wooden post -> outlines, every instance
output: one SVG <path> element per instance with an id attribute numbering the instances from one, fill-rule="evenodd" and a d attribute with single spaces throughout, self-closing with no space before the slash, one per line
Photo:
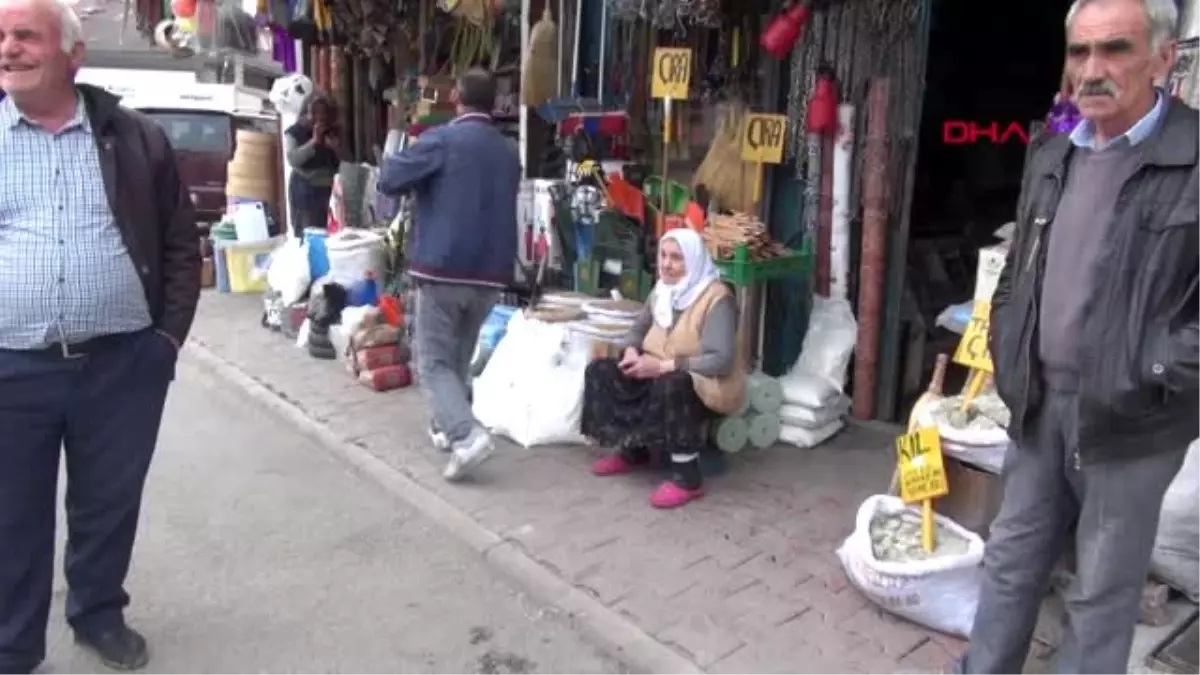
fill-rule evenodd
<path id="1" fill-rule="evenodd" d="M 860 268 L 858 315 L 858 333 L 855 357 L 853 388 L 853 416 L 861 420 L 873 419 L 875 412 L 875 391 L 884 295 L 883 281 L 886 275 L 888 150 L 887 141 L 887 119 L 890 83 L 886 77 L 871 81 L 867 104 L 868 126 L 864 153 L 862 249 Z"/>

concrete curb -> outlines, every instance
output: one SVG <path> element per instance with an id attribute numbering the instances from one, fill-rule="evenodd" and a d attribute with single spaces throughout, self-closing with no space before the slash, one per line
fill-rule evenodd
<path id="1" fill-rule="evenodd" d="M 698 665 L 653 638 L 634 623 L 560 577 L 499 534 L 484 527 L 464 512 L 366 450 L 347 442 L 326 425 L 314 420 L 303 411 L 233 363 L 223 358 L 194 337 L 184 352 L 185 358 L 196 362 L 213 375 L 228 382 L 285 419 L 301 432 L 315 439 L 361 474 L 409 504 L 480 554 L 486 563 L 496 569 L 544 603 L 567 613 L 577 625 L 633 671 L 641 673 L 704 673 Z"/>

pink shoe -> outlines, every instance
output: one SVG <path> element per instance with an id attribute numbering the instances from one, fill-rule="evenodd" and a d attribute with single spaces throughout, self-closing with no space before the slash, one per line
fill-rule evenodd
<path id="1" fill-rule="evenodd" d="M 671 481 L 665 481 L 652 495 L 650 501 L 652 507 L 659 509 L 672 509 L 681 507 L 694 500 L 702 497 L 704 493 L 703 488 L 698 488 L 694 490 L 688 490 Z"/>
<path id="2" fill-rule="evenodd" d="M 610 476 L 623 474 L 631 472 L 635 467 L 618 454 L 612 454 L 596 461 L 592 466 L 592 471 L 595 476 Z"/>

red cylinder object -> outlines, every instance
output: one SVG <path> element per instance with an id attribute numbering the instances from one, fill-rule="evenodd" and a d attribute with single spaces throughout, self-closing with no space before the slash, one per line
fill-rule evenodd
<path id="1" fill-rule="evenodd" d="M 192 18 L 196 12 L 196 0 L 174 0 L 172 3 L 172 12 L 176 18 Z"/>
<path id="2" fill-rule="evenodd" d="M 813 93 L 809 103 L 808 112 L 807 129 L 809 133 L 831 136 L 837 134 L 837 120 L 838 98 L 833 74 L 826 71 L 819 71 L 815 81 Z"/>
<path id="3" fill-rule="evenodd" d="M 785 59 L 800 37 L 809 18 L 810 11 L 807 5 L 798 2 L 775 18 L 763 33 L 760 39 L 760 46 L 771 55 L 777 59 L 781 60 Z"/>

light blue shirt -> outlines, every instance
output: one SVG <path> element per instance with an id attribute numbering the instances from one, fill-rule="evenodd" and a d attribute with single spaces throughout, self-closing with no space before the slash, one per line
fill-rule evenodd
<path id="1" fill-rule="evenodd" d="M 1160 90 L 1153 108 L 1142 118 L 1125 132 L 1122 136 L 1110 140 L 1105 147 L 1110 146 L 1123 138 L 1128 140 L 1131 146 L 1136 146 L 1145 140 L 1156 128 L 1166 108 L 1166 98 Z M 1082 120 L 1070 134 L 1070 140 L 1075 146 L 1090 149 L 1094 151 L 1104 149 L 1097 147 L 1094 124 L 1089 120 Z"/>
<path id="2" fill-rule="evenodd" d="M 51 134 L 23 117 L 9 96 L 0 101 L 0 218 L 0 349 L 25 350 L 43 348 L 59 342 L 73 344 L 104 335 L 136 331 L 151 326 L 151 318 L 142 284 L 107 200 L 97 144 L 81 98 L 76 115 L 60 132 Z"/>

